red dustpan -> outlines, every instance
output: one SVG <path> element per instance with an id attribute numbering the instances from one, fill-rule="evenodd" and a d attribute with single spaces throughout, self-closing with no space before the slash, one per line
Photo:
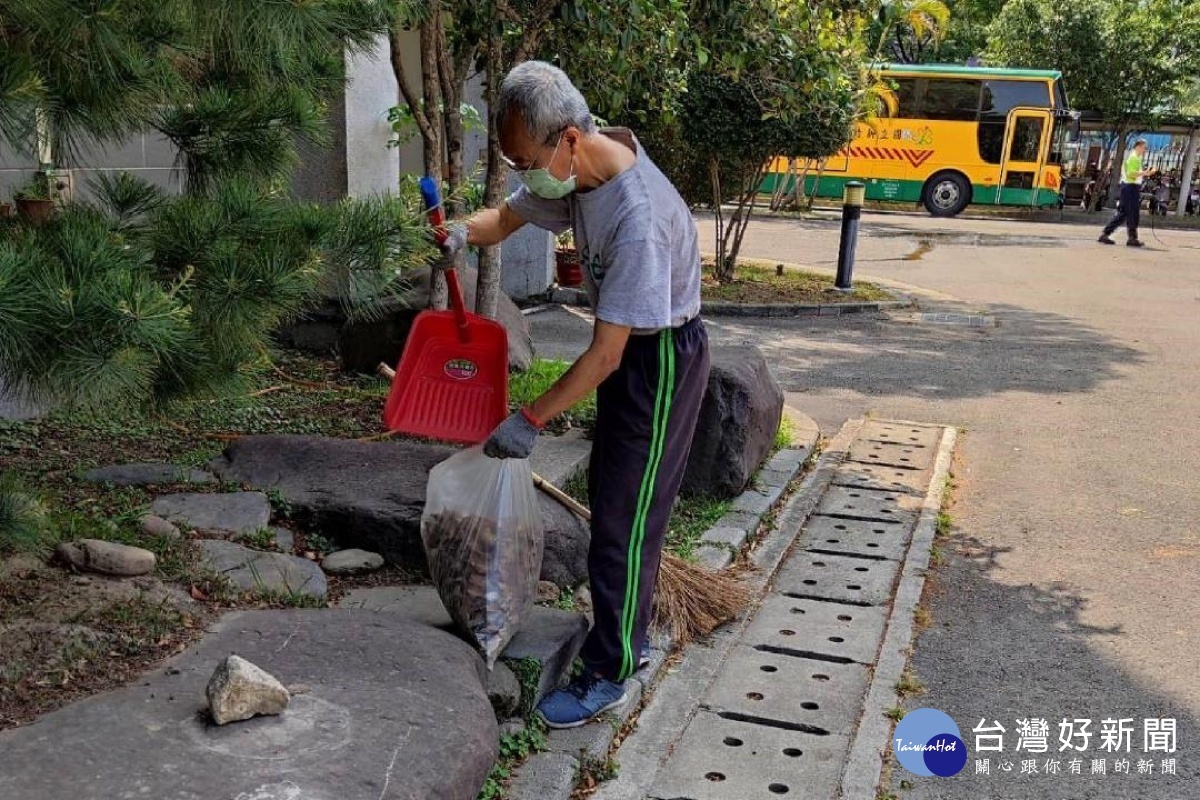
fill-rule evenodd
<path id="1" fill-rule="evenodd" d="M 442 440 L 475 444 L 483 441 L 508 414 L 508 352 L 506 331 L 499 323 L 466 311 L 456 271 L 452 268 L 445 270 L 452 310 L 424 311 L 417 316 L 405 345 L 384 411 L 383 420 L 389 431 Z M 436 185 L 428 178 L 421 178 L 421 189 L 433 225 L 440 230 L 443 223 Z"/>

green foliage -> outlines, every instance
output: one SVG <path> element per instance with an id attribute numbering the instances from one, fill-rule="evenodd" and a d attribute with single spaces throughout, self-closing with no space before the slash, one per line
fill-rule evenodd
<path id="1" fill-rule="evenodd" d="M 45 510 L 35 498 L 23 491 L 12 475 L 0 474 L 0 555 L 15 553 L 36 553 L 45 549 L 50 540 Z"/>
<path id="2" fill-rule="evenodd" d="M 422 261 L 428 251 L 422 220 L 394 198 L 377 197 L 324 206 L 292 202 L 241 181 L 223 183 L 211 193 L 166 199 L 128 176 L 101 184 L 98 205 L 67 205 L 53 222 L 36 228 L 16 226 L 0 231 L 0 367 L 14 391 L 35 399 L 106 409 L 135 407 L 238 386 L 241 368 L 262 355 L 272 331 L 322 297 L 336 297 L 353 313 L 368 314 L 403 291 L 405 274 Z"/>
<path id="3" fill-rule="evenodd" d="M 792 419 L 785 414 L 781 418 L 779 427 L 775 436 L 773 447 L 775 451 L 786 449 L 791 447 L 795 431 L 795 425 Z"/>
<path id="4" fill-rule="evenodd" d="M 1200 5 L 1186 0 L 1082 0 L 1065 4 L 1050 0 L 1010 0 L 988 30 L 988 59 L 1003 65 L 1061 69 L 1074 107 L 1099 111 L 1105 119 L 1122 127 L 1133 123 L 1150 124 L 1158 113 L 1179 107 L 1193 85 L 1200 66 L 1200 51 L 1194 45 L 1200 35 Z"/>
<path id="5" fill-rule="evenodd" d="M 387 109 L 387 120 L 391 126 L 393 134 L 388 143 L 388 147 L 397 147 L 407 143 L 419 134 L 419 129 L 412 109 L 406 104 L 400 104 Z M 460 104 L 459 111 L 465 133 L 486 131 L 486 126 L 478 109 L 473 105 L 464 102 Z M 444 114 L 444 105 L 438 110 Z M 423 103 L 419 106 L 423 108 Z"/>
<path id="6" fill-rule="evenodd" d="M 532 754 L 545 751 L 547 747 L 546 726 L 539 716 L 534 715 L 530 717 L 525 727 L 519 733 L 501 736 L 500 741 L 500 759 L 505 760 L 523 760 Z"/>
<path id="7" fill-rule="evenodd" d="M 14 199 L 44 200 L 53 198 L 53 191 L 47 175 L 43 171 L 34 175 L 23 185 L 12 192 Z"/>
<path id="8" fill-rule="evenodd" d="M 274 533 L 269 528 L 261 528 L 256 530 L 244 532 L 234 537 L 237 542 L 253 549 L 268 551 L 274 551 L 278 550 Z"/>
<path id="9" fill-rule="evenodd" d="M 521 408 L 531 403 L 552 386 L 571 366 L 568 362 L 551 359 L 535 359 L 528 370 L 510 376 L 509 395 L 510 405 L 515 408 Z M 596 397 L 594 391 L 551 422 L 552 427 L 565 427 L 565 425 L 588 429 L 594 426 L 596 414 Z"/>
<path id="10" fill-rule="evenodd" d="M 530 657 L 519 659 L 505 659 L 504 663 L 512 670 L 521 688 L 521 697 L 520 716 L 527 716 L 533 711 L 533 702 L 536 694 L 542 671 L 542 665 L 538 660 Z"/>
<path id="11" fill-rule="evenodd" d="M 888 59 L 903 63 L 922 63 L 928 54 L 937 52 L 948 31 L 951 14 L 949 7 L 940 0 L 882 0 L 871 26 L 871 40 L 876 42 L 876 60 Z"/>
<path id="12" fill-rule="evenodd" d="M 704 533 L 729 511 L 732 504 L 730 500 L 720 500 L 704 496 L 680 498 L 673 509 L 668 525 L 666 547 L 680 557 L 687 559 L 692 559 Z"/>

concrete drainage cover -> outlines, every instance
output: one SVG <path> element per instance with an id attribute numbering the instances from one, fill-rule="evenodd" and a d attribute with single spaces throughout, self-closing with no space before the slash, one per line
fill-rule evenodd
<path id="1" fill-rule="evenodd" d="M 994 317 L 984 314 L 969 314 L 949 312 L 911 312 L 903 313 L 895 312 L 888 315 L 891 320 L 901 322 L 931 324 L 982 329 L 998 327 L 1000 322 Z"/>
<path id="2" fill-rule="evenodd" d="M 660 800 L 777 800 L 780 796 L 809 800 L 832 800 L 837 790 L 844 755 L 850 737 L 833 735 L 817 736 L 786 728 L 759 724 L 724 717 L 716 712 L 701 711 L 694 718 L 676 749 L 674 755 L 650 792 L 650 797 Z"/>
<path id="3" fill-rule="evenodd" d="M 836 471 L 832 481 L 833 485 L 854 488 L 860 488 L 902 492 L 920 496 L 924 494 L 928 479 L 923 470 L 918 470 L 852 462 L 847 462 Z"/>
<path id="4" fill-rule="evenodd" d="M 779 571 L 775 586 L 776 591 L 797 599 L 817 599 L 862 606 L 879 605 L 889 601 L 900 564 L 890 561 L 877 561 L 843 556 L 803 552 L 797 554 Z"/>
<path id="5" fill-rule="evenodd" d="M 864 424 L 859 434 L 859 439 L 885 443 L 906 445 L 937 450 L 943 429 L 938 426 L 871 420 Z"/>
<path id="6" fill-rule="evenodd" d="M 784 595 L 772 595 L 765 600 L 743 636 L 743 642 L 748 645 L 776 652 L 832 662 L 874 663 L 885 624 L 886 610 L 878 607 L 851 608 L 840 604 L 788 597 Z M 739 681 L 746 680 L 746 674 L 735 670 L 731 672 Z"/>
<path id="7" fill-rule="evenodd" d="M 815 513 L 825 515 L 880 522 L 892 525 L 914 526 L 921 503 L 920 499 L 907 494 L 865 489 L 831 486 L 824 494 Z"/>
<path id="8" fill-rule="evenodd" d="M 936 450 L 909 445 L 874 442 L 859 439 L 851 444 L 849 455 L 850 461 L 907 469 L 926 470 L 932 468 Z"/>
<path id="9" fill-rule="evenodd" d="M 808 519 L 804 529 L 807 549 L 811 552 L 846 555 L 878 560 L 899 560 L 904 557 L 911 537 L 912 528 L 908 526 L 882 524 L 869 521 L 853 520 L 834 517 L 813 516 Z"/>

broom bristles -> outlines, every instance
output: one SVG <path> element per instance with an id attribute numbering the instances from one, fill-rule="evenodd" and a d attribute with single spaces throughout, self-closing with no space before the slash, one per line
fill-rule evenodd
<path id="1" fill-rule="evenodd" d="M 748 605 L 752 596 L 751 589 L 730 569 L 715 571 L 698 564 L 687 561 L 669 552 L 663 552 L 653 606 L 653 626 L 668 633 L 679 645 L 707 635 L 721 625 L 737 617 Z"/>

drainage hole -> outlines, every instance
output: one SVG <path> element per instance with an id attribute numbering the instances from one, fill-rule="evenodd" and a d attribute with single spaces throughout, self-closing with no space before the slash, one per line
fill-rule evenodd
<path id="1" fill-rule="evenodd" d="M 863 567 L 859 567 L 854 569 L 856 570 L 854 571 L 863 572 L 868 572 L 870 568 Z"/>
<path id="2" fill-rule="evenodd" d="M 901 458 L 900 460 L 904 462 L 908 462 L 911 460 L 907 458 Z"/>
<path id="3" fill-rule="evenodd" d="M 812 566 L 822 567 L 826 566 L 825 562 L 819 561 L 816 561 L 812 562 Z"/>
<path id="4" fill-rule="evenodd" d="M 834 525 L 835 529 L 842 530 L 846 530 L 847 526 L 843 524 Z"/>
<path id="5" fill-rule="evenodd" d="M 882 509 L 882 513 L 886 514 L 890 514 L 894 513 L 893 510 L 889 509 Z"/>
<path id="6" fill-rule="evenodd" d="M 850 495 L 848 496 L 856 498 L 860 497 L 862 496 L 858 493 L 850 493 Z"/>
<path id="7" fill-rule="evenodd" d="M 760 693 L 754 692 L 750 692 L 745 696 L 749 699 L 755 701 L 760 701 L 764 699 L 764 696 Z"/>
<path id="8" fill-rule="evenodd" d="M 845 641 L 843 637 L 829 637 L 828 641 L 836 643 L 841 643 Z"/>
<path id="9" fill-rule="evenodd" d="M 885 529 L 872 529 L 872 532 L 876 534 L 883 534 L 886 532 Z"/>
<path id="10" fill-rule="evenodd" d="M 706 779 L 712 782 L 720 782 L 725 780 L 725 775 L 721 773 L 717 772 L 710 772 L 705 775 Z"/>
<path id="11" fill-rule="evenodd" d="M 856 591 L 861 590 L 862 587 L 860 585 L 856 585 L 850 584 L 852 585 L 847 585 L 847 589 Z"/>
<path id="12" fill-rule="evenodd" d="M 826 539 L 827 543 L 831 543 L 834 544 L 839 543 L 840 540 L 836 539 Z"/>
<path id="13" fill-rule="evenodd" d="M 766 673 L 773 673 L 778 671 L 777 667 L 773 665 L 761 665 L 760 670 Z"/>
<path id="14" fill-rule="evenodd" d="M 768 786 L 769 791 L 775 794 L 780 795 L 787 794 L 789 791 L 789 787 L 783 784 L 773 783 Z"/>
<path id="15" fill-rule="evenodd" d="M 796 748 L 786 748 L 782 751 L 784 755 L 791 757 L 799 757 L 803 754 L 801 750 Z"/>
<path id="16" fill-rule="evenodd" d="M 781 629 L 779 634 L 786 636 L 791 636 L 795 635 L 795 631 L 787 629 Z"/>
<path id="17" fill-rule="evenodd" d="M 801 707 L 806 710 L 819 710 L 819 704 L 810 701 L 801 703 Z"/>
<path id="18" fill-rule="evenodd" d="M 743 740 L 739 739 L 735 737 L 725 737 L 723 741 L 725 745 L 732 747 L 739 747 L 743 745 Z"/>
<path id="19" fill-rule="evenodd" d="M 803 581 L 804 586 L 805 585 L 810 585 L 808 586 L 816 585 L 817 581 L 812 579 L 808 579 Z"/>
<path id="20" fill-rule="evenodd" d="M 805 609 L 797 607 L 791 608 L 791 613 L 798 614 L 804 614 L 806 613 Z"/>
<path id="21" fill-rule="evenodd" d="M 850 621 L 852 620 L 852 616 L 850 615 L 840 615 L 836 618 L 840 621 Z"/>
<path id="22" fill-rule="evenodd" d="M 855 508 L 855 506 L 851 504 L 846 504 L 844 507 L 849 510 Z"/>
<path id="23" fill-rule="evenodd" d="M 830 676 L 825 674 L 817 674 L 812 675 L 812 679 L 822 682 L 830 680 Z"/>
<path id="24" fill-rule="evenodd" d="M 880 545 L 877 543 L 869 543 L 867 544 L 868 548 L 878 548 Z"/>

